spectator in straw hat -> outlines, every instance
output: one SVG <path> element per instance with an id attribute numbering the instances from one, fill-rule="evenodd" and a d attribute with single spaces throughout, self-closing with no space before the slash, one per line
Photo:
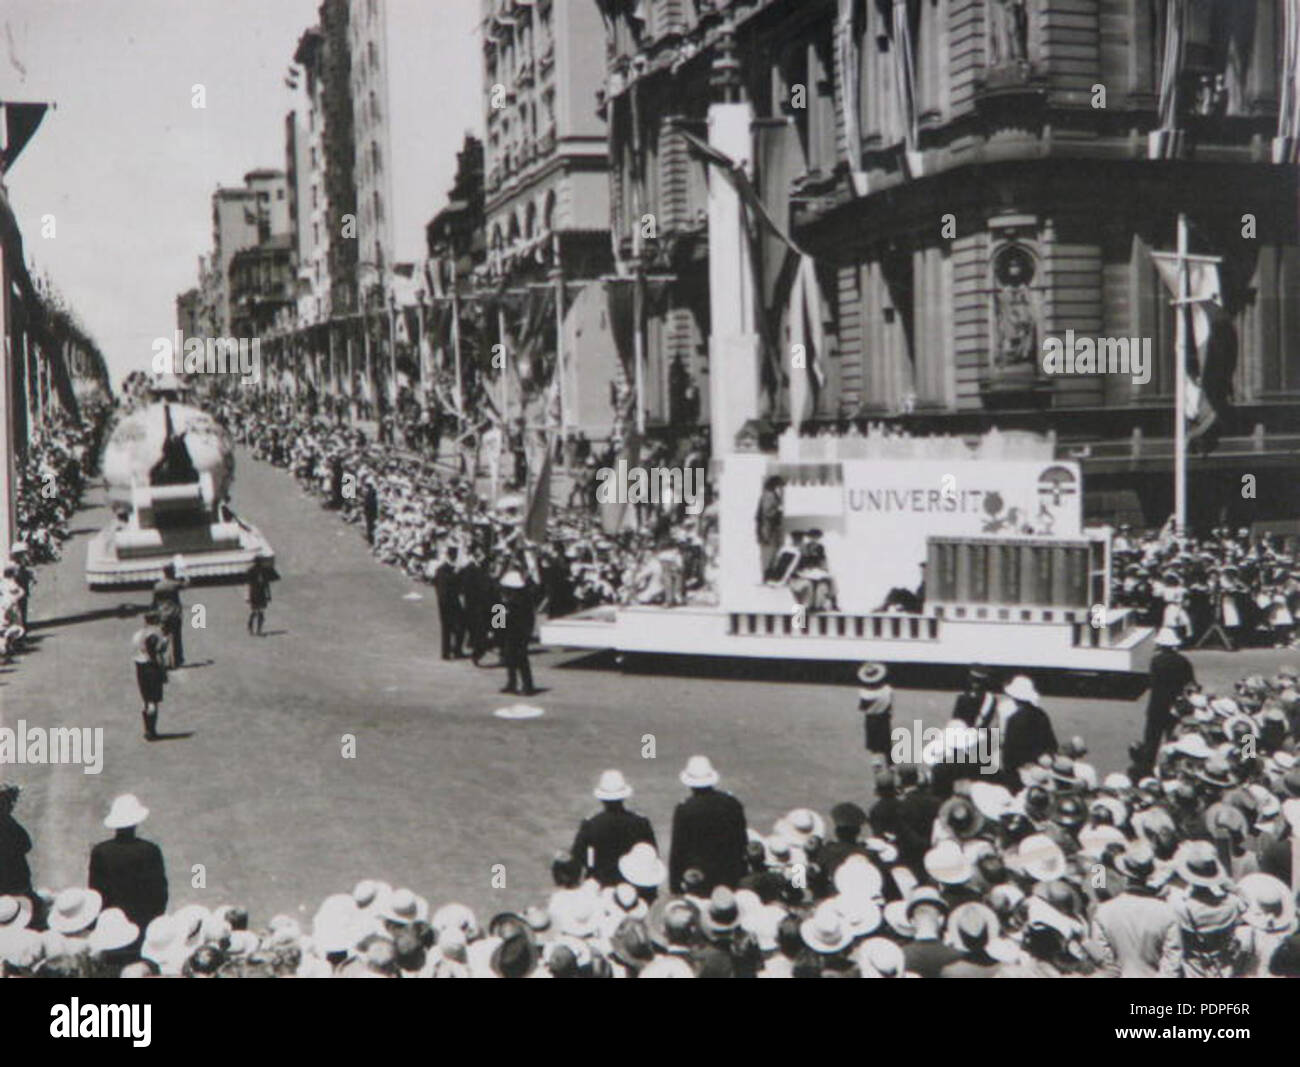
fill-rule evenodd
<path id="1" fill-rule="evenodd" d="M 596 879 L 602 887 L 614 886 L 623 880 L 619 871 L 619 862 L 636 844 L 644 842 L 656 848 L 656 839 L 650 821 L 645 817 L 626 808 L 624 802 L 633 795 L 633 790 L 619 770 L 607 770 L 602 773 L 592 794 L 604 805 L 600 812 L 584 820 L 577 831 L 571 851 L 572 856 L 583 865 L 585 874 Z"/>
<path id="2" fill-rule="evenodd" d="M 929 978 L 938 977 L 944 967 L 962 958 L 962 954 L 942 941 L 942 935 L 949 908 L 941 893 L 932 886 L 918 886 L 909 896 L 904 909 L 904 916 L 912 931 L 911 940 L 903 949 L 907 970 Z"/>
<path id="3" fill-rule="evenodd" d="M 677 806 L 674 815 L 669 861 L 669 882 L 675 892 L 682 892 L 684 874 L 689 869 L 696 868 L 705 876 L 701 891 L 706 895 L 719 885 L 735 888 L 744 876 L 747 841 L 745 811 L 738 799 L 716 788 L 720 776 L 706 756 L 698 755 L 691 757 L 680 776 L 681 782 L 692 790 L 691 795 Z"/>
<path id="4" fill-rule="evenodd" d="M 1126 888 L 1114 898 L 1099 905 L 1093 914 L 1090 949 L 1106 976 L 1130 978 L 1175 977 L 1178 973 L 1181 960 L 1181 936 L 1178 918 L 1172 906 L 1161 898 L 1153 882 L 1156 870 L 1156 857 L 1145 841 L 1136 841 L 1115 859 L 1116 870 L 1126 879 Z"/>
<path id="5" fill-rule="evenodd" d="M 116 797 L 104 822 L 104 826 L 114 831 L 114 838 L 96 844 L 90 854 L 88 885 L 103 895 L 105 906 L 120 908 L 132 923 L 144 931 L 153 919 L 165 912 L 168 898 L 168 888 L 162 852 L 157 845 L 136 836 L 136 827 L 148 817 L 149 811 L 132 793 Z"/>
<path id="6" fill-rule="evenodd" d="M 1018 769 L 1027 764 L 1033 764 L 1044 754 L 1055 755 L 1058 745 L 1050 719 L 1041 706 L 1041 698 L 1032 681 L 1026 675 L 1016 675 L 1004 687 L 1004 695 L 1014 703 L 1008 707 L 1000 725 L 1002 732 L 1001 746 L 1002 772 L 1005 780 L 1014 781 Z"/>

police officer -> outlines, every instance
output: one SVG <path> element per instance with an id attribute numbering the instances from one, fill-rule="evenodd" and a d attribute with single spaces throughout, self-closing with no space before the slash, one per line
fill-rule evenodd
<path id="1" fill-rule="evenodd" d="M 619 770 L 608 770 L 603 772 L 593 792 L 594 797 L 602 802 L 602 811 L 583 821 L 573 842 L 572 857 L 584 866 L 585 875 L 596 879 L 603 887 L 617 885 L 622 879 L 618 865 L 619 860 L 638 843 L 645 842 L 657 847 L 653 829 L 647 818 L 626 808 L 623 801 L 632 796 L 633 790 Z"/>
<path id="2" fill-rule="evenodd" d="M 504 627 L 502 633 L 502 659 L 507 669 L 507 683 L 501 692 L 529 696 L 535 694 L 528 649 L 534 628 L 536 596 L 535 586 L 517 570 L 510 570 L 502 578 L 500 583 L 505 611 Z"/>

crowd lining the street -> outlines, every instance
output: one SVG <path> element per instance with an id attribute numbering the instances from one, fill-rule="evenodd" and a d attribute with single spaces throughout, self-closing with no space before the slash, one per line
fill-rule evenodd
<path id="1" fill-rule="evenodd" d="M 256 925 L 245 908 L 171 901 L 160 849 L 135 834 L 149 812 L 135 796 L 118 797 L 104 822 L 115 836 L 93 848 L 86 886 L 33 890 L 27 857 L 32 842 L 13 816 L 17 787 L 0 787 L 0 956 L 6 976 L 369 977 L 1260 977 L 1300 975 L 1293 864 L 1300 827 L 1300 671 L 1283 667 L 1274 678 L 1246 677 L 1231 695 L 1207 693 L 1190 683 L 1175 697 L 1175 719 L 1146 770 L 1100 775 L 1079 737 L 1057 745 L 1048 725 L 1037 755 L 988 777 L 974 765 L 878 762 L 872 806 L 845 801 L 824 815 L 806 808 L 789 811 L 765 834 L 748 825 L 742 803 L 719 788 L 720 773 L 706 756 L 692 757 L 679 776 L 690 795 L 677 807 L 664 855 L 649 820 L 629 808 L 633 787 L 617 769 L 600 774 L 593 793 L 602 810 L 581 822 L 573 843 L 551 862 L 554 892 L 534 906 L 487 917 L 456 901 L 434 906 L 416 891 L 368 878 L 320 902 L 309 924 L 282 913 Z M 1034 706 L 1040 699 L 1028 677 L 991 684 L 979 673 L 954 705 L 954 728 L 979 722 L 982 708 Z M 874 705 L 887 688 L 872 674 Z"/>

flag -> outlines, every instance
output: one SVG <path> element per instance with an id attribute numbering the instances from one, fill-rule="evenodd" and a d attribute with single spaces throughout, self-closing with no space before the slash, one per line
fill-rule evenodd
<path id="1" fill-rule="evenodd" d="M 49 106 L 44 103 L 3 103 L 5 131 L 5 145 L 0 154 L 0 174 L 6 173 L 40 125 Z"/>
<path id="2" fill-rule="evenodd" d="M 919 125 L 915 94 L 915 58 L 911 32 L 908 0 L 893 0 L 891 33 L 890 40 L 893 63 L 892 68 L 895 96 L 909 170 L 913 174 L 919 173 Z"/>
<path id="3" fill-rule="evenodd" d="M 1159 127 L 1149 135 L 1148 156 L 1152 159 L 1168 159 L 1176 156 L 1179 101 L 1179 83 L 1182 75 L 1184 42 L 1186 27 L 1186 0 L 1165 0 L 1164 43 L 1160 72 L 1160 91 L 1158 107 Z"/>
<path id="4" fill-rule="evenodd" d="M 794 283 L 791 288 L 789 311 L 791 332 L 791 344 L 802 346 L 805 362 L 803 368 L 792 366 L 790 380 L 790 417 L 792 425 L 797 434 L 804 419 L 809 392 L 812 392 L 812 409 L 815 413 L 819 392 L 825 384 L 825 376 L 820 360 L 825 350 L 825 338 L 820 287 L 817 280 L 815 263 L 810 256 L 805 255 L 800 257 Z"/>
<path id="5" fill-rule="evenodd" d="M 1230 402 L 1231 379 L 1235 356 L 1235 334 L 1230 317 L 1223 308 L 1219 264 L 1203 259 L 1186 260 L 1188 304 L 1176 306 L 1176 313 L 1186 315 L 1189 327 L 1186 332 L 1189 342 L 1183 355 L 1186 367 L 1184 400 L 1186 420 L 1190 423 L 1189 442 L 1207 435 L 1226 411 Z M 1152 258 L 1163 284 L 1175 300 L 1179 298 L 1179 257 L 1174 253 L 1152 252 Z M 1206 443 L 1212 447 L 1211 437 Z"/>
<path id="6" fill-rule="evenodd" d="M 530 491 L 524 526 L 524 534 L 528 540 L 538 543 L 546 542 L 551 493 L 552 450 L 549 446 L 549 435 L 548 446 L 545 450 L 545 456 Z"/>
<path id="7" fill-rule="evenodd" d="M 839 12 L 836 30 L 839 55 L 840 77 L 836 79 L 836 88 L 839 95 L 839 112 L 845 134 L 845 153 L 855 194 L 862 197 L 867 191 L 865 173 L 862 169 L 862 140 L 860 115 L 861 63 L 860 43 L 862 30 L 859 17 L 862 11 L 861 0 L 839 0 Z"/>
<path id="8" fill-rule="evenodd" d="M 1277 136 L 1274 143 L 1273 163 L 1300 163 L 1300 0 L 1281 0 L 1283 31 L 1283 58 L 1280 76 L 1280 97 Z"/>

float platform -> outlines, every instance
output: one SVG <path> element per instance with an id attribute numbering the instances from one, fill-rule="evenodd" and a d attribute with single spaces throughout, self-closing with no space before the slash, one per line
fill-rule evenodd
<path id="1" fill-rule="evenodd" d="M 672 608 L 647 606 L 603 607 L 541 623 L 540 642 L 550 647 L 628 653 L 799 660 L 955 665 L 978 663 L 996 667 L 1047 669 L 1121 675 L 1146 674 L 1153 649 L 1154 630 L 1138 623 L 1129 609 L 1109 609 L 1101 626 L 1093 626 L 1087 610 L 982 605 L 958 608 L 948 605 L 938 614 L 824 612 L 808 615 L 802 621 L 793 611 L 743 612 L 691 606 Z"/>

